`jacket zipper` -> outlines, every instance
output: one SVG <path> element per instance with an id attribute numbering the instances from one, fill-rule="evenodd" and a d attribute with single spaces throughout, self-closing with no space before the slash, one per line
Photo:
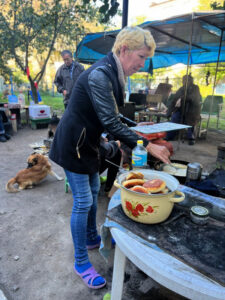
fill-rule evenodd
<path id="1" fill-rule="evenodd" d="M 79 159 L 81 158 L 79 149 L 83 144 L 85 137 L 86 133 L 86 129 L 85 126 L 82 130 L 76 146 L 76 149 L 77 155 Z M 80 143 L 83 136 L 83 140 L 81 144 Z"/>

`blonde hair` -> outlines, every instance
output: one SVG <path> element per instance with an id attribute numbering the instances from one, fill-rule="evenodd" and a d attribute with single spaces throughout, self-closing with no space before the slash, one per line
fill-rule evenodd
<path id="1" fill-rule="evenodd" d="M 138 50 L 144 47 L 145 45 L 149 50 L 149 55 L 151 58 L 154 54 L 154 53 L 156 46 L 155 42 L 150 32 L 139 27 L 124 27 L 119 33 L 116 38 L 112 51 L 114 53 L 118 56 L 120 55 L 120 51 L 122 46 L 126 45 L 127 46 L 129 50 Z"/>

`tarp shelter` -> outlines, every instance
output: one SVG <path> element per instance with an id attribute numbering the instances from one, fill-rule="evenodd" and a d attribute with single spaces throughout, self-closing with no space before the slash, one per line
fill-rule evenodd
<path id="1" fill-rule="evenodd" d="M 150 30 L 155 40 L 157 46 L 155 54 L 152 60 L 154 69 L 168 67 L 178 63 L 189 64 L 201 64 L 217 62 L 218 58 L 219 49 L 221 50 L 219 59 L 220 63 L 225 61 L 225 43 L 224 45 L 225 36 L 223 33 L 225 29 L 225 11 L 212 11 L 208 12 L 196 12 L 189 14 L 174 17 L 160 21 L 149 21 L 138 26 Z M 76 56 L 79 61 L 83 63 L 91 64 L 103 57 L 111 50 L 116 37 L 120 30 L 111 31 L 87 34 L 82 40 L 77 47 Z M 143 71 L 148 72 L 150 69 L 150 59 L 147 59 Z"/>

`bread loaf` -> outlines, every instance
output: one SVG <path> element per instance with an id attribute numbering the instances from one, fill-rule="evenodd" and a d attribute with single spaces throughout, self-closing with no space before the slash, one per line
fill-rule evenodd
<path id="1" fill-rule="evenodd" d="M 149 180 L 144 183 L 143 186 L 144 187 L 148 190 L 149 193 L 157 193 L 165 189 L 166 185 L 165 181 L 164 181 L 160 179 L 152 179 L 154 180 Z"/>
<path id="2" fill-rule="evenodd" d="M 145 187 L 138 185 L 133 187 L 129 190 L 137 192 L 142 193 L 148 194 L 148 191 Z"/>
<path id="3" fill-rule="evenodd" d="M 130 172 L 126 178 L 126 180 L 137 179 L 143 179 L 144 177 L 144 175 L 142 173 L 138 172 Z"/>
<path id="4" fill-rule="evenodd" d="M 125 188 L 129 188 L 128 189 L 137 185 L 143 185 L 145 181 L 142 179 L 130 179 L 132 180 L 127 180 L 122 183 L 122 184 Z"/>

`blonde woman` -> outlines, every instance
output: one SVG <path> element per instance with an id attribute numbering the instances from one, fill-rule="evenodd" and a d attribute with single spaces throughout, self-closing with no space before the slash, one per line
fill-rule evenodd
<path id="1" fill-rule="evenodd" d="M 89 288 L 98 289 L 104 287 L 106 283 L 105 279 L 97 273 L 89 260 L 88 251 L 100 246 L 100 237 L 97 232 L 96 223 L 97 198 L 100 187 L 99 178 L 99 165 L 100 161 L 99 156 L 100 137 L 104 130 L 113 135 L 115 139 L 125 143 L 132 149 L 135 145 L 140 137 L 121 122 L 118 111 L 118 106 L 122 106 L 124 102 L 125 77 L 131 75 L 139 70 L 144 64 L 147 57 L 153 56 L 155 48 L 155 42 L 149 31 L 144 30 L 138 27 L 126 27 L 118 34 L 112 50 L 109 54 L 80 75 L 73 90 L 70 100 L 68 108 L 65 112 L 57 128 L 50 154 L 51 159 L 64 168 L 68 180 L 73 193 L 74 203 L 71 218 L 71 229 L 75 252 L 75 263 L 74 267 L 75 271 Z M 143 138 L 144 144 L 150 154 L 167 163 L 169 162 L 169 151 L 164 147 L 152 144 L 147 140 Z"/>

